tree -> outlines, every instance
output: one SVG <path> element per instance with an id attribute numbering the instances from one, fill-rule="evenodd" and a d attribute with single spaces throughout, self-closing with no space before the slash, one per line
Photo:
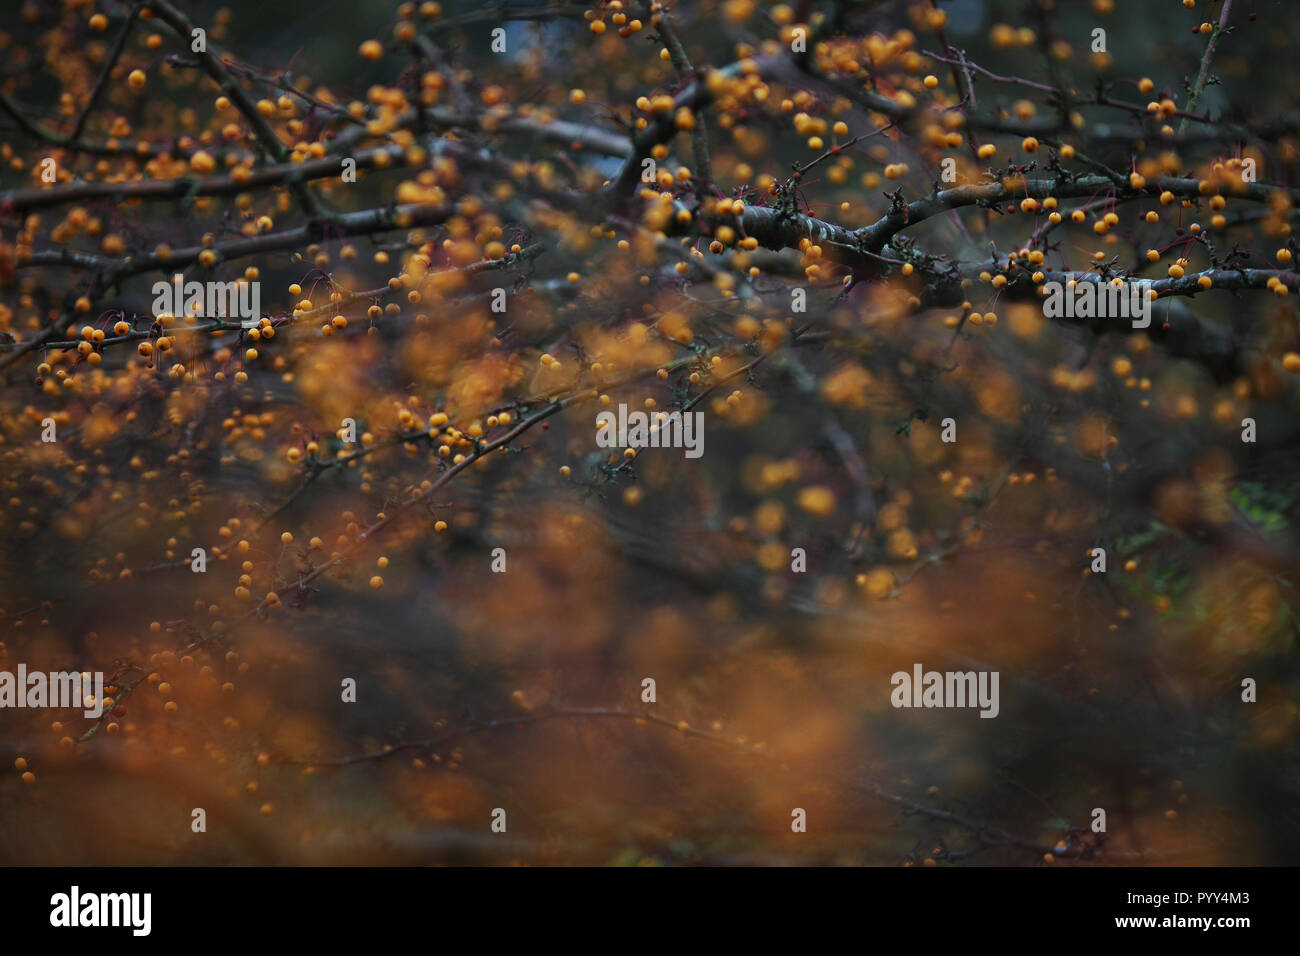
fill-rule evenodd
<path id="1" fill-rule="evenodd" d="M 122 798 L 111 810 L 58 812 L 61 860 L 166 861 L 139 834 L 162 818 L 200 859 L 850 862 L 1295 861 L 1296 760 L 1297 342 L 1294 217 L 1299 119 L 1285 82 L 1262 89 L 1244 67 L 1285 37 L 1285 26 L 1227 1 L 1134 10 L 1056 2 L 809 2 L 400 4 L 388 23 L 317 15 L 310 5 L 235 4 L 212 17 L 184 0 L 69 2 L 24 5 L 0 36 L 9 64 L 0 91 L 0 261 L 5 659 L 37 671 L 104 671 L 108 703 L 98 717 L 6 712 L 11 794 L 24 801 L 0 844 L 27 862 L 53 825 L 31 825 L 40 789 L 68 808 L 75 786 Z M 233 824 L 194 832 L 190 810 L 220 804 Z M 127 836 L 95 840 L 97 812 Z"/>

